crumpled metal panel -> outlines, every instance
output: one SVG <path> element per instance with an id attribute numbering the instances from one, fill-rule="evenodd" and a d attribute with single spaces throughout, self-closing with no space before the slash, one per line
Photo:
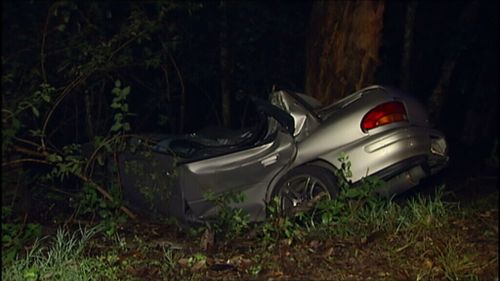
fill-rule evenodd
<path id="1" fill-rule="evenodd" d="M 206 192 L 212 192 L 216 194 L 222 194 L 226 192 L 242 192 L 245 196 L 245 200 L 242 204 L 234 206 L 249 211 L 251 218 L 255 220 L 264 215 L 265 207 L 264 200 L 269 183 L 280 170 L 289 165 L 294 157 L 296 150 L 291 136 L 284 132 L 279 132 L 276 138 L 271 142 L 245 150 L 217 157 L 185 164 L 181 166 L 182 188 L 185 199 L 195 218 L 202 219 L 215 214 L 214 204 L 205 198 Z"/>
<path id="2" fill-rule="evenodd" d="M 276 106 L 287 112 L 291 115 L 294 120 L 295 129 L 293 135 L 296 142 L 300 142 L 319 126 L 319 121 L 317 118 L 289 93 L 285 91 L 278 91 L 271 93 L 270 98 L 271 103 Z"/>
<path id="3" fill-rule="evenodd" d="M 122 172 L 127 169 L 126 163 L 142 162 L 147 174 L 138 173 L 131 167 L 123 173 L 122 180 L 126 197 L 139 198 L 143 206 L 147 206 L 146 195 L 140 192 L 137 187 L 143 186 L 156 188 L 160 184 L 170 183 L 171 189 L 167 192 L 160 190 L 159 196 L 151 199 L 156 211 L 189 221 L 200 221 L 215 215 L 217 211 L 216 206 L 206 198 L 206 193 L 223 194 L 227 192 L 242 192 L 245 196 L 244 202 L 231 206 L 244 209 L 253 221 L 265 219 L 265 206 L 280 178 L 294 168 L 306 164 L 322 162 L 332 170 L 340 166 L 338 158 L 341 153 L 347 153 L 352 164 L 351 169 L 353 182 L 359 181 L 362 177 L 377 173 L 395 177 L 391 182 L 399 190 L 413 186 L 406 179 L 407 175 L 416 180 L 428 175 L 423 173 L 424 169 L 412 167 L 421 164 L 429 167 L 433 173 L 443 168 L 448 160 L 447 142 L 441 132 L 430 129 L 425 109 L 414 99 L 387 88 L 378 86 L 372 86 L 359 91 L 330 106 L 323 107 L 315 100 L 297 93 L 282 91 L 273 92 L 270 96 L 270 102 L 280 110 L 264 103 L 268 113 L 267 132 L 254 146 L 235 146 L 236 150 L 228 150 L 223 146 L 216 146 L 222 150 L 206 158 L 195 158 L 175 164 L 175 159 L 159 151 L 153 154 L 153 158 L 147 158 L 139 154 L 125 153 L 120 160 Z M 405 104 L 409 121 L 390 124 L 365 132 L 361 129 L 360 124 L 365 114 L 377 105 L 394 100 L 400 101 Z M 201 144 L 206 140 L 191 137 L 185 140 L 195 141 Z M 162 195 L 170 195 L 169 200 L 161 199 Z M 158 175 L 150 175 L 155 171 L 159 171 Z M 413 159 L 419 159 L 418 163 L 413 163 Z M 278 123 L 274 118 L 281 119 Z M 407 171 L 399 170 L 412 168 Z"/>

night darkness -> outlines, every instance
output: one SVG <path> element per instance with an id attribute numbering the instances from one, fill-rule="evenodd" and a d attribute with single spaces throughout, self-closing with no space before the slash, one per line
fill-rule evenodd
<path id="1" fill-rule="evenodd" d="M 3 251 L 18 251 L 22 246 L 45 233 L 64 223 L 65 227 L 79 221 L 91 224 L 123 213 L 118 204 L 121 190 L 106 180 L 107 174 L 91 167 L 110 165 L 107 161 L 118 163 L 116 153 L 125 143 L 117 140 L 135 135 L 190 134 L 201 130 L 215 134 L 228 128 L 236 132 L 257 125 L 260 118 L 248 97 L 266 98 L 274 89 L 285 89 L 320 98 L 335 100 L 359 89 L 349 86 L 363 80 L 362 88 L 375 84 L 400 88 L 421 102 L 430 111 L 430 123 L 445 134 L 449 147 L 450 162 L 447 169 L 416 189 L 423 194 L 434 194 L 434 186 L 443 185 L 463 204 L 470 197 L 498 202 L 498 42 L 499 33 L 498 1 L 371 1 L 374 11 L 359 9 L 361 1 L 256 1 L 238 0 L 192 1 L 2 1 L 2 232 L 13 235 L 2 239 Z M 484 225 L 471 226 L 467 237 L 487 237 L 481 247 L 497 256 L 479 259 L 478 263 L 489 263 L 476 275 L 489 279 L 499 275 L 490 269 L 498 260 L 498 240 L 475 230 L 492 226 L 498 232 L 498 206 L 482 209 L 471 203 L 486 221 Z M 251 269 L 259 268 L 256 276 L 267 279 L 281 276 L 297 277 L 286 273 L 287 269 L 300 275 L 312 272 L 291 262 L 262 270 L 249 260 L 233 265 L 234 271 L 250 275 Z M 465 265 L 453 271 L 457 275 L 433 271 L 441 261 L 420 257 L 419 264 L 431 265 L 423 276 L 429 279 L 454 276 L 471 278 Z M 338 54 L 328 47 L 365 41 L 355 35 L 363 30 L 378 44 Z M 414 279 L 422 272 L 403 268 L 389 278 Z M 299 239 L 312 252 L 338 247 L 330 240 L 312 246 Z M 100 148 L 101 152 L 92 154 L 93 160 L 84 164 L 86 143 Z M 185 232 L 174 230 L 169 226 L 166 231 L 171 239 L 191 239 Z M 389 230 L 374 229 L 357 243 L 376 238 Z M 298 254 L 288 245 L 279 248 L 281 259 Z M 324 70 L 335 65 L 330 54 L 336 55 L 342 66 L 325 76 Z M 44 226 L 42 231 L 23 236 L 31 223 Z M 196 271 L 172 271 L 164 276 L 186 276 Z M 356 30 L 342 27 L 346 22 L 367 25 Z M 329 276 L 346 277 L 343 272 L 331 276 L 319 270 L 317 280 Z M 209 254 L 203 270 L 218 261 Z M 239 250 L 227 244 L 224 249 L 235 256 Z M 360 280 L 377 273 L 361 270 Z M 380 21 L 376 20 L 376 6 L 383 7 Z M 353 265 L 336 264 L 325 258 L 331 268 Z M 148 272 L 145 276 L 157 279 L 162 274 Z M 353 258 L 342 252 L 335 260 Z M 98 185 L 98 191 L 88 191 L 90 184 Z M 442 231 L 432 234 L 437 244 Z M 394 251 L 399 260 L 406 250 Z M 397 237 L 394 243 L 412 244 Z M 122 224 L 114 220 L 114 231 Z M 417 196 L 412 192 L 401 198 Z M 208 273 L 199 278 L 215 277 Z M 91 173 L 101 178 L 93 181 Z M 418 256 L 416 250 L 407 255 Z M 130 275 L 141 276 L 137 270 Z"/>
<path id="2" fill-rule="evenodd" d="M 191 132 L 209 125 L 221 125 L 219 41 L 219 23 L 220 11 L 215 0 L 172 8 L 161 22 L 165 25 L 151 33 L 155 37 L 125 51 L 122 59 L 130 61 L 116 67 L 116 73 L 128 81 L 132 88 L 130 111 L 136 114 L 131 121 L 134 129 L 140 132 L 170 133 L 180 131 L 174 126 L 162 127 L 157 120 L 165 117 L 178 122 L 180 95 L 182 90 L 185 101 L 185 125 L 182 132 Z M 498 22 L 496 1 L 480 1 L 467 26 L 461 25 L 461 14 L 467 15 L 468 3 L 460 1 L 419 2 L 416 10 L 413 42 L 409 74 L 409 92 L 425 103 L 438 83 L 447 54 L 457 53 L 454 58 L 455 64 L 446 91 L 444 105 L 439 120 L 433 120 L 438 127 L 444 130 L 450 141 L 460 145 L 465 129 L 480 133 L 468 141 L 468 145 L 485 147 L 482 141 L 495 140 L 498 128 L 490 121 L 496 119 Z M 244 104 L 238 98 L 243 95 L 255 95 L 265 98 L 274 86 L 304 93 L 306 48 L 311 4 L 304 1 L 292 1 L 286 5 L 279 1 L 264 2 L 240 1 L 227 6 L 228 24 L 227 30 L 230 67 L 230 90 L 233 106 L 231 127 L 236 128 L 242 125 L 237 120 Z M 16 64 L 32 68 L 38 62 L 30 61 L 38 52 L 29 49 L 41 36 L 46 15 L 41 12 L 49 6 L 41 2 L 16 4 L 6 1 L 3 15 L 4 27 L 3 38 L 4 74 L 10 70 L 9 59 L 17 59 Z M 406 2 L 388 1 L 385 8 L 378 66 L 373 84 L 389 85 L 399 87 L 401 82 L 401 66 Z M 68 18 L 67 30 L 75 31 L 83 28 L 79 22 L 73 23 L 69 18 L 88 21 L 85 12 L 104 23 L 99 32 L 82 33 L 78 39 L 95 43 L 115 35 L 127 19 L 130 7 L 104 1 L 98 9 L 105 9 L 107 14 L 96 15 L 98 7 L 90 5 L 81 12 L 62 6 Z M 56 29 L 66 16 L 57 15 L 50 24 L 56 25 L 47 36 L 47 44 L 54 44 L 54 53 L 48 52 L 46 64 L 74 64 L 84 60 L 76 47 L 66 54 L 61 54 L 64 46 L 71 38 Z M 137 62 L 145 56 L 158 56 L 158 66 L 152 67 Z M 46 70 L 47 75 L 54 75 L 54 79 L 61 80 L 69 67 L 60 66 L 61 70 Z M 156 16 L 155 5 L 139 5 L 150 19 Z M 157 55 L 167 47 L 170 51 L 176 67 L 165 54 Z M 88 82 L 91 91 L 97 91 L 98 82 Z M 68 113 L 55 112 L 57 118 L 66 119 Z M 69 96 L 67 103 L 79 103 L 78 98 Z M 466 120 L 467 114 L 477 116 L 473 121 Z M 85 127 L 81 121 L 68 126 Z M 73 61 L 61 62 L 72 55 L 76 56 Z M 100 91 L 109 89 L 110 85 L 101 85 Z M 83 141 L 88 136 L 81 135 L 76 138 Z M 30 21 L 19 21 L 29 15 Z M 165 79 L 165 69 L 168 73 L 169 79 Z M 181 77 L 181 85 L 177 71 Z"/>

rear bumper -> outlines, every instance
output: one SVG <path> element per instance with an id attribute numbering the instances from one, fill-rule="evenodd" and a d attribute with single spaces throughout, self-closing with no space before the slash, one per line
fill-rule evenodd
<path id="1" fill-rule="evenodd" d="M 443 134 L 438 131 L 420 127 L 408 127 L 395 129 L 368 136 L 362 139 L 358 142 L 345 147 L 340 148 L 327 154 L 324 159 L 339 167 L 341 163 L 338 162 L 338 155 L 342 152 L 347 154 L 351 163 L 352 181 L 355 183 L 364 177 L 369 176 L 376 176 L 387 181 L 385 187 L 379 193 L 387 195 L 404 191 L 418 184 L 421 179 L 436 173 L 446 167 L 449 158 L 448 153 L 447 144 Z"/>
<path id="2" fill-rule="evenodd" d="M 430 147 L 426 154 L 407 159 L 382 170 L 374 175 L 386 181 L 384 185 L 374 190 L 376 194 L 388 197 L 406 191 L 419 184 L 420 180 L 430 176 L 438 172 L 446 167 L 449 160 L 447 144 L 443 135 L 436 131 L 430 131 L 429 134 Z M 425 139 L 423 143 L 428 142 Z"/>

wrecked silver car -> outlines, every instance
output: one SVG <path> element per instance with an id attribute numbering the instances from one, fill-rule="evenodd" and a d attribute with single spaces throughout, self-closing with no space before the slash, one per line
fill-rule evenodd
<path id="1" fill-rule="evenodd" d="M 203 132 L 181 136 L 155 136 L 150 138 L 149 149 L 135 149 L 120 155 L 120 172 L 124 195 L 130 206 L 138 210 L 152 210 L 159 215 L 170 215 L 187 222 L 202 221 L 216 214 L 217 209 L 213 202 L 206 197 L 206 193 L 221 194 L 228 192 L 240 192 L 244 194 L 244 201 L 233 206 L 248 211 L 251 220 L 263 220 L 266 216 L 266 205 L 274 196 L 278 196 L 283 210 L 303 204 L 322 194 L 332 199 L 338 192 L 334 171 L 340 167 L 339 156 L 344 152 L 351 160 L 352 183 L 356 183 L 364 177 L 374 175 L 386 181 L 385 185 L 376 190 L 379 194 L 388 195 L 402 192 L 418 184 L 420 180 L 433 174 L 445 167 L 448 161 L 446 141 L 442 133 L 431 128 L 424 107 L 413 98 L 390 88 L 379 86 L 372 86 L 356 92 L 333 104 L 325 107 L 311 97 L 288 91 L 276 91 L 271 94 L 269 101 L 251 98 L 262 116 L 261 122 L 247 130 L 217 135 Z M 137 138 L 134 144 L 139 145 L 145 141 Z"/>

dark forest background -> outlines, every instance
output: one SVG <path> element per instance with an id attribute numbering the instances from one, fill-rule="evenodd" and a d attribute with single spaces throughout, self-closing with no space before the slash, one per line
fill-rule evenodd
<path id="1" fill-rule="evenodd" d="M 401 87 L 428 106 L 434 125 L 445 133 L 451 145 L 451 161 L 470 161 L 471 165 L 497 161 L 498 125 L 497 111 L 498 101 L 498 1 L 428 1 L 416 2 L 394 1 L 335 1 L 319 2 L 297 1 L 185 1 L 139 2 L 111 1 L 88 2 L 58 1 L 3 1 L 2 7 L 2 192 L 4 205 L 18 205 L 20 189 L 36 190 L 60 185 L 57 180 L 67 181 L 75 178 L 89 184 L 86 160 L 81 156 L 79 144 L 90 142 L 106 148 L 121 136 L 142 133 L 189 133 L 207 126 L 225 126 L 236 130 L 245 124 L 246 94 L 265 98 L 276 87 L 307 93 L 329 103 L 362 87 L 377 84 Z M 359 22 L 361 39 L 366 28 L 371 27 L 371 38 L 354 54 L 325 57 L 326 48 L 317 42 L 332 42 L 344 36 L 349 44 L 357 44 L 349 29 L 328 33 L 329 21 L 334 17 L 341 27 L 343 22 Z M 316 75 L 321 64 L 343 60 L 345 69 L 360 69 L 355 56 L 370 55 L 371 76 L 358 84 L 345 82 L 332 71 L 322 76 Z M 100 193 L 113 198 L 112 192 L 103 187 Z"/>

